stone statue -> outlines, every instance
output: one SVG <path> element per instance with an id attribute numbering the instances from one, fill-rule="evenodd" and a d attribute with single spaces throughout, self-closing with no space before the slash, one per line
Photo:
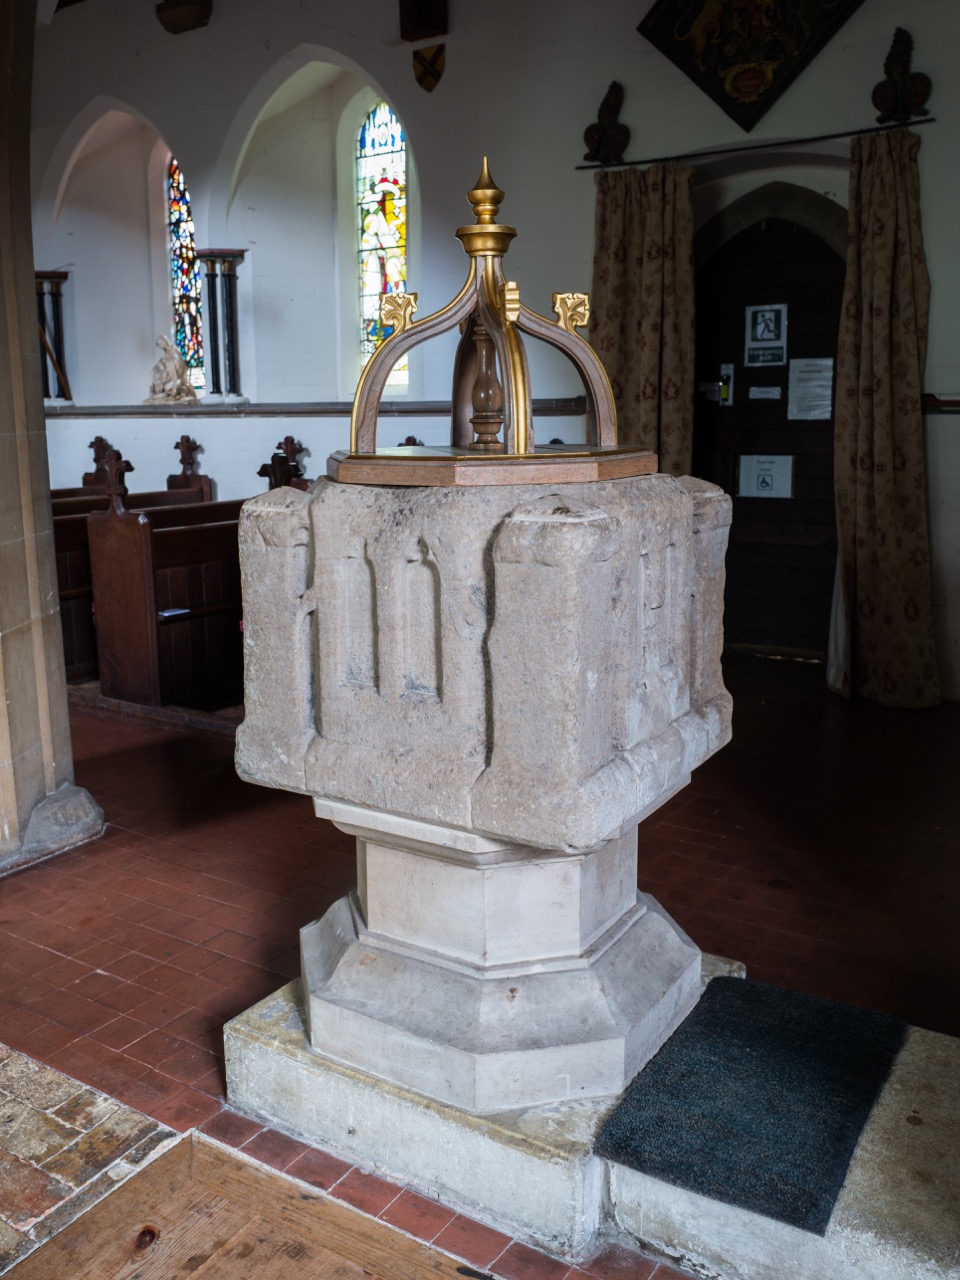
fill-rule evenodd
<path id="1" fill-rule="evenodd" d="M 167 336 L 161 334 L 156 343 L 161 353 L 152 371 L 149 396 L 144 400 L 144 404 L 163 404 L 184 402 L 197 403 L 198 399 L 195 390 L 189 381 L 187 366 L 179 352 Z"/>

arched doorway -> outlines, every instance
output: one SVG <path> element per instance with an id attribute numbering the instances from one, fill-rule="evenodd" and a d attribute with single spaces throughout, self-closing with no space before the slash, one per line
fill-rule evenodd
<path id="1" fill-rule="evenodd" d="M 693 473 L 721 485 L 734 499 L 734 515 L 727 561 L 724 628 L 726 644 L 733 648 L 823 658 L 827 652 L 836 559 L 836 536 L 833 491 L 832 378 L 844 276 L 845 210 L 811 192 L 779 183 L 745 198 L 737 210 L 725 211 L 701 232 L 697 292 L 697 391 L 694 420 Z M 815 230 L 809 229 L 811 199 L 830 207 L 825 223 L 820 208 Z M 790 191 L 800 192 L 796 204 L 806 225 L 792 217 Z"/>

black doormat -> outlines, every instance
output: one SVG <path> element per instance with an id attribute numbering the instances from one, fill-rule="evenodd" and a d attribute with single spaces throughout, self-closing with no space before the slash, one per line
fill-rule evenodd
<path id="1" fill-rule="evenodd" d="M 698 1005 L 630 1086 L 599 1132 L 595 1148 L 599 1155 L 679 1187 L 771 1217 L 823 1236 L 862 1129 L 903 1042 L 907 1025 L 892 1017 L 749 980 L 719 977 L 710 983 Z"/>

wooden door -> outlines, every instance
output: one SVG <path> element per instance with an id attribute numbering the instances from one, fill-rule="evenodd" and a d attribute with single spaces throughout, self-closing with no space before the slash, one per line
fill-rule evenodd
<path id="1" fill-rule="evenodd" d="M 694 423 L 693 474 L 720 484 L 735 500 L 728 558 L 724 624 L 726 645 L 759 651 L 821 656 L 826 654 L 836 557 L 836 539 L 833 488 L 833 420 L 790 416 L 790 362 L 835 358 L 845 265 L 819 237 L 787 221 L 769 217 L 728 241 L 700 270 L 697 277 L 697 388 Z M 786 364 L 745 364 L 747 308 L 786 306 Z M 751 496 L 757 485 L 740 495 L 740 459 L 793 459 L 791 497 Z M 733 366 L 732 397 L 726 406 L 717 399 L 723 364 Z M 778 484 L 786 463 L 774 463 Z M 752 466 L 751 475 L 766 467 L 766 461 Z M 794 374 L 812 370 L 799 365 Z"/>

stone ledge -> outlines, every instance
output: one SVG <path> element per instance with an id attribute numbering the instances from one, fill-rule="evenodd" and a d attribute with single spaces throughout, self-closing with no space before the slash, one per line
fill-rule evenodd
<path id="1" fill-rule="evenodd" d="M 593 1135 L 615 1098 L 593 1099 L 478 1118 L 326 1060 L 307 1047 L 299 982 L 293 982 L 225 1026 L 229 1102 L 233 1107 L 420 1191 L 539 1248 L 575 1260 L 588 1256 L 600 1236 L 664 1253 L 697 1274 L 725 1280 L 960 1280 L 960 1111 L 954 1083 L 960 1071 L 960 1041 L 913 1028 L 862 1135 L 824 1238 L 606 1163 L 592 1154 Z M 705 956 L 705 973 L 742 972 L 741 965 Z"/>
<path id="2" fill-rule="evenodd" d="M 296 980 L 227 1024 L 224 1029 L 228 1102 L 234 1108 L 401 1183 L 408 1184 L 481 1221 L 548 1252 L 571 1258 L 587 1256 L 598 1237 L 602 1192 L 602 1162 L 591 1154 L 593 1133 L 613 1097 L 480 1117 L 471 1115 L 326 1059 L 310 1049 L 306 1038 L 300 982 Z"/>
<path id="3" fill-rule="evenodd" d="M 592 1154 L 594 1134 L 616 1098 L 612 1095 L 478 1116 L 436 1101 L 329 1059 L 309 1048 L 301 984 L 297 979 L 224 1025 L 228 1103 L 235 1109 L 391 1179 L 409 1185 L 482 1222 L 548 1252 L 577 1260 L 591 1255 L 603 1228 L 604 1162 Z M 744 975 L 740 963 L 713 956 L 704 956 L 704 972 Z"/>

